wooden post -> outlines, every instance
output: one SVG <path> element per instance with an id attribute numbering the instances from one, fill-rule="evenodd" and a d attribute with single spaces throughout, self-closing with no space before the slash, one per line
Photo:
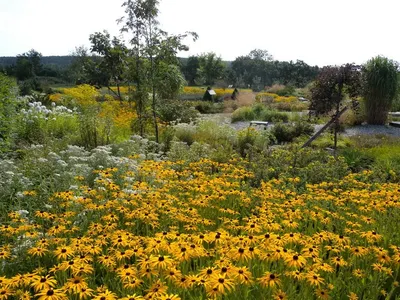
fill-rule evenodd
<path id="1" fill-rule="evenodd" d="M 310 146 L 311 143 L 319 136 L 331 125 L 337 121 L 340 117 L 348 108 L 347 106 L 342 109 L 342 110 L 332 117 L 333 118 L 316 133 L 301 147 L 304 148 Z"/>

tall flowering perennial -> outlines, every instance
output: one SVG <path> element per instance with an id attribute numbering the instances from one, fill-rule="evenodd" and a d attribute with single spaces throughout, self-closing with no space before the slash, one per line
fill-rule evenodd
<path id="1" fill-rule="evenodd" d="M 94 186 L 79 185 L 74 189 L 56 193 L 49 199 L 49 205 L 40 210 L 30 212 L 10 211 L 0 226 L 0 258 L 1 262 L 0 299 L 128 299 L 278 299 L 373 299 L 399 296 L 400 239 L 399 234 L 400 186 L 395 184 L 367 184 L 369 173 L 353 174 L 340 181 L 302 186 L 298 178 L 277 179 L 261 183 L 261 187 L 251 187 L 246 183 L 252 176 L 241 159 L 219 164 L 204 159 L 195 163 L 145 160 L 134 170 L 123 172 L 118 168 L 112 167 L 95 170 Z"/>

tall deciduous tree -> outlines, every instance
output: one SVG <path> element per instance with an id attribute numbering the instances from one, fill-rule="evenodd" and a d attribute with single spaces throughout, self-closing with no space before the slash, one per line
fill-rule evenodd
<path id="1" fill-rule="evenodd" d="M 373 58 L 367 62 L 363 69 L 363 76 L 364 96 L 366 104 L 367 121 L 370 124 L 382 125 L 386 123 L 388 113 L 396 96 L 398 85 L 398 65 L 393 61 L 381 56 Z"/>
<path id="2" fill-rule="evenodd" d="M 171 83 L 170 89 L 176 87 L 179 91 L 181 84 L 178 84 L 182 76 L 175 71 L 179 69 L 173 67 L 179 64 L 177 57 L 178 51 L 188 50 L 187 46 L 183 44 L 183 40 L 190 35 L 197 40 L 197 34 L 190 32 L 171 36 L 159 28 L 157 18 L 159 1 L 155 0 L 129 0 L 124 2 L 123 6 L 127 15 L 118 21 L 123 23 L 122 31 L 128 32 L 132 33 L 131 43 L 133 47 L 132 54 L 135 65 L 131 72 L 132 78 L 136 86 L 136 90 L 134 95 L 137 105 L 137 111 L 140 125 L 141 135 L 144 135 L 144 119 L 146 104 L 151 94 L 151 110 L 156 140 L 158 143 L 159 139 L 157 116 L 157 109 L 160 99 L 166 94 L 161 91 L 160 87 L 165 86 L 165 80 Z M 166 80 L 162 76 L 163 72 L 167 72 Z M 178 77 L 172 80 L 171 76 Z"/>
<path id="3" fill-rule="evenodd" d="M 112 39 L 107 31 L 102 32 L 97 32 L 91 35 L 90 34 L 91 52 L 101 56 L 97 63 L 93 61 L 92 69 L 96 75 L 93 79 L 93 83 L 100 86 L 105 86 L 121 100 L 120 86 L 123 80 L 123 76 L 125 72 L 127 61 L 128 49 L 121 40 L 116 37 Z M 111 89 L 113 85 L 117 86 L 117 92 Z"/>
<path id="4" fill-rule="evenodd" d="M 39 74 L 41 70 L 42 66 L 41 62 L 42 54 L 37 51 L 33 49 L 31 49 L 31 50 L 27 52 L 17 56 L 16 67 L 16 76 L 18 80 L 24 80 L 33 78 L 39 75 Z"/>
<path id="5" fill-rule="evenodd" d="M 203 83 L 207 85 L 213 85 L 215 81 L 221 78 L 224 73 L 225 67 L 224 63 L 222 61 L 221 57 L 216 55 L 214 52 L 211 52 L 200 55 L 199 60 L 199 75 L 202 79 Z"/>
<path id="6" fill-rule="evenodd" d="M 189 85 L 196 85 L 196 82 L 198 78 L 198 71 L 200 67 L 199 58 L 196 56 L 190 56 L 187 60 L 185 65 L 183 67 L 183 71 L 187 80 Z"/>
<path id="7" fill-rule="evenodd" d="M 146 104 L 148 101 L 148 94 L 147 75 L 144 69 L 143 48 L 145 48 L 145 44 L 144 37 L 146 33 L 146 23 L 150 20 L 155 19 L 158 13 L 157 5 L 158 1 L 152 1 L 148 3 L 144 0 L 127 0 L 122 5 L 125 9 L 126 15 L 117 21 L 122 24 L 121 32 L 131 33 L 130 44 L 132 45 L 131 54 L 130 71 L 129 69 L 130 81 L 135 85 L 135 89 L 132 93 L 132 96 L 136 104 L 136 109 L 138 117 L 140 135 L 143 136 L 145 132 L 145 114 Z M 148 5 L 149 3 L 153 5 L 153 9 Z"/>

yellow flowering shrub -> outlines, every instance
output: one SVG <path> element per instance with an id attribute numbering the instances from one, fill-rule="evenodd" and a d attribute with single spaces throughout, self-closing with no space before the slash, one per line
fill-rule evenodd
<path id="1" fill-rule="evenodd" d="M 90 85 L 84 84 L 85 85 L 80 85 L 76 87 L 70 88 L 66 88 L 62 89 L 63 94 L 72 98 L 76 100 L 79 105 L 84 105 L 82 106 L 90 105 L 94 105 L 96 102 L 96 97 L 99 96 L 99 93 L 95 87 Z"/>
<path id="2" fill-rule="evenodd" d="M 284 96 L 280 96 L 276 94 L 272 93 L 267 93 L 263 92 L 257 94 L 256 99 L 257 102 L 266 102 L 264 101 L 276 103 L 287 102 L 296 102 L 298 101 L 297 97 L 293 96 L 287 96 L 289 97 Z"/>

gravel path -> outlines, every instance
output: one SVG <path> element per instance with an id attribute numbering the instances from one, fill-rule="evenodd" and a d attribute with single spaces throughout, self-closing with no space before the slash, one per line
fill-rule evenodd
<path id="1" fill-rule="evenodd" d="M 340 134 L 346 136 L 369 135 L 387 135 L 395 137 L 400 137 L 400 128 L 396 128 L 391 126 L 375 125 L 359 125 L 346 129 L 344 133 Z M 221 114 L 203 115 L 202 117 L 203 119 L 212 120 L 221 124 L 227 125 L 237 130 L 240 130 L 249 127 L 249 121 L 244 121 L 233 123 L 231 123 L 231 113 L 219 113 Z M 315 132 L 323 127 L 324 125 L 317 124 L 319 125 L 315 125 Z M 256 126 L 259 128 L 263 128 L 263 126 Z M 273 127 L 273 124 L 269 125 Z"/>

